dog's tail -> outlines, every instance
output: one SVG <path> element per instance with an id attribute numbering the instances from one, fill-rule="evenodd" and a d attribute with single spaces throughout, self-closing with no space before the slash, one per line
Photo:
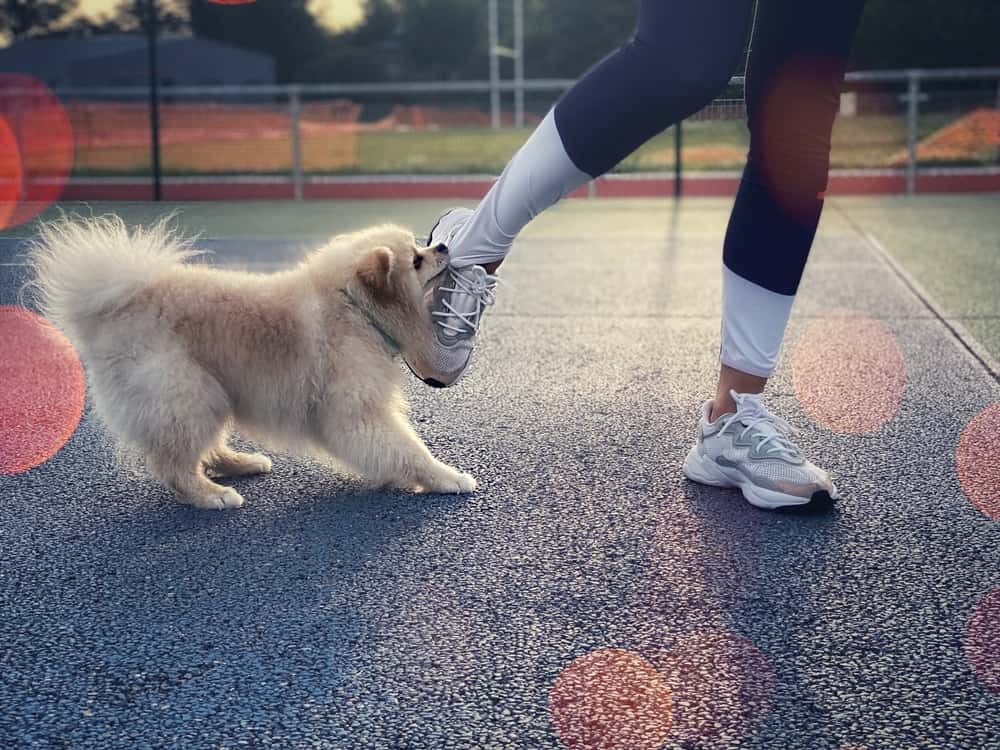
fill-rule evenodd
<path id="1" fill-rule="evenodd" d="M 30 243 L 28 251 L 31 280 L 22 288 L 22 300 L 26 293 L 46 318 L 73 338 L 91 323 L 122 308 L 142 289 L 150 284 L 167 269 L 197 254 L 188 241 L 180 239 L 167 225 L 169 217 L 149 227 L 129 229 L 120 217 L 106 216 L 97 218 L 65 217 L 40 225 L 38 237 Z"/>

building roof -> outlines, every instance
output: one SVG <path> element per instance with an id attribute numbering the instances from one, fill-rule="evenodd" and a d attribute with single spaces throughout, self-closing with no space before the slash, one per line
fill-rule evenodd
<path id="1" fill-rule="evenodd" d="M 78 38 L 60 37 L 34 38 L 18 41 L 5 48 L 0 48 L 0 71 L 13 72 L 30 72 L 38 75 L 61 70 L 72 64 L 146 49 L 147 40 L 144 34 L 115 33 Z M 250 55 L 271 61 L 269 55 L 213 40 L 187 35 L 163 35 L 159 38 L 158 49 L 163 49 L 179 43 L 195 43 L 207 47 L 224 48 L 245 55 Z"/>

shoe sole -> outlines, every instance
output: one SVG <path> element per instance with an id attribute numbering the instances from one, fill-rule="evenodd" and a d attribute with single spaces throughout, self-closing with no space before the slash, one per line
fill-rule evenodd
<path id="1" fill-rule="evenodd" d="M 416 378 L 422 382 L 434 388 L 444 389 L 454 384 L 457 380 L 447 384 L 441 382 L 433 378 L 425 378 L 419 375 L 409 364 L 404 358 L 403 360 L 407 367 L 413 375 Z"/>
<path id="2" fill-rule="evenodd" d="M 430 377 L 424 377 L 417 373 L 410 364 L 406 361 L 405 357 L 401 357 L 404 363 L 413 375 L 417 379 L 432 387 L 441 389 L 450 387 L 460 380 L 468 368 L 468 361 L 458 374 L 453 380 L 446 382 Z"/>
<path id="3" fill-rule="evenodd" d="M 692 481 L 705 485 L 727 488 L 738 488 L 749 503 L 756 507 L 767 510 L 777 510 L 782 509 L 815 511 L 826 510 L 833 506 L 838 498 L 825 490 L 817 491 L 807 498 L 800 497 L 758 487 L 748 480 L 735 481 L 725 474 L 710 458 L 703 460 L 694 446 L 683 463 L 683 470 L 686 477 Z"/>

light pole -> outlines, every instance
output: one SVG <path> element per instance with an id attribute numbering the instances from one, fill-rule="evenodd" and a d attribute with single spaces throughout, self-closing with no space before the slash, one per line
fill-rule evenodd
<path id="1" fill-rule="evenodd" d="M 499 55 L 499 23 L 498 0 L 488 0 L 488 35 L 490 74 L 490 91 L 491 125 L 493 129 L 499 129 L 500 125 Z"/>
<path id="2" fill-rule="evenodd" d="M 520 128 L 524 127 L 524 0 L 513 0 L 514 6 L 514 99 L 515 127 Z"/>
<path id="3" fill-rule="evenodd" d="M 498 0 L 488 0 L 488 36 L 490 68 L 491 125 L 495 130 L 501 126 L 500 107 L 500 80 L 499 57 L 513 58 L 514 66 L 514 123 L 516 127 L 524 127 L 524 10 L 523 0 L 513 0 L 513 48 L 499 46 L 499 13 Z"/>

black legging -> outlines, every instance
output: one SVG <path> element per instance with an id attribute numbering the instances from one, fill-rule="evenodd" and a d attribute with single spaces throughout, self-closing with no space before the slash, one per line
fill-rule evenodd
<path id="1" fill-rule="evenodd" d="M 745 90 L 750 140 L 748 159 L 729 224 L 724 251 L 724 264 L 734 273 L 770 291 L 790 295 L 796 292 L 818 224 L 829 170 L 830 137 L 849 51 L 865 0 L 758 0 L 753 20 Z M 641 0 L 635 37 L 590 70 L 555 106 L 556 125 L 568 155 L 580 170 L 594 177 L 605 173 L 644 142 L 705 106 L 724 88 L 737 66 L 754 6 L 753 0 Z"/>

